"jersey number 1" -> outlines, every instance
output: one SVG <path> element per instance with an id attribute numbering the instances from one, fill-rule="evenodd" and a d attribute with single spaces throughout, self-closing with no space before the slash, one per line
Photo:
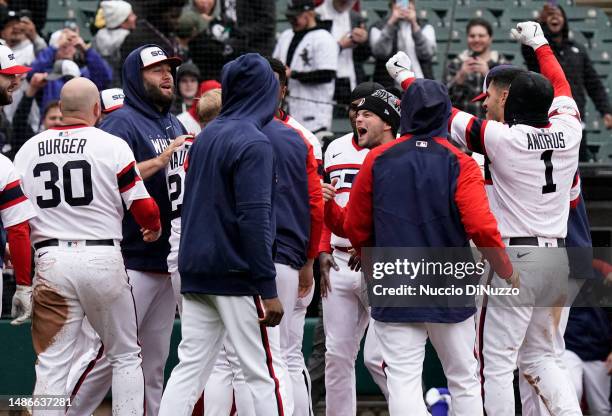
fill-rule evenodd
<path id="1" fill-rule="evenodd" d="M 553 183 L 553 176 L 552 178 L 553 169 L 552 158 L 553 150 L 547 150 L 542 153 L 541 158 L 545 165 L 545 184 L 542 188 L 542 194 L 552 193 L 556 191 L 556 184 Z"/>
<path id="2" fill-rule="evenodd" d="M 74 160 L 66 163 L 62 169 L 62 181 L 65 201 L 72 207 L 89 205 L 93 199 L 91 165 L 85 160 Z M 48 172 L 49 179 L 44 182 L 44 189 L 51 191 L 51 198 L 45 198 L 42 196 L 37 196 L 36 201 L 40 208 L 53 208 L 58 206 L 61 201 L 61 193 L 60 189 L 57 185 L 59 178 L 59 167 L 52 162 L 38 163 L 34 168 L 33 173 L 33 177 L 40 177 L 43 172 Z M 81 196 L 74 196 L 73 189 L 73 184 L 77 183 L 71 172 L 81 170 L 83 195 Z"/>

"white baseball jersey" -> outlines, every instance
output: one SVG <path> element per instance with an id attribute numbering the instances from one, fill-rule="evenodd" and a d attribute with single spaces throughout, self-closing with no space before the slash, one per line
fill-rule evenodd
<path id="1" fill-rule="evenodd" d="M 511 126 L 495 121 L 483 121 L 467 113 L 454 110 L 450 125 L 452 138 L 476 152 L 486 155 L 489 163 L 487 167 L 493 186 L 487 188 L 491 209 L 497 219 L 501 235 L 505 238 L 534 236 L 552 238 L 565 238 L 567 231 L 567 221 L 569 212 L 570 190 L 578 164 L 578 153 L 582 131 L 578 108 L 571 97 L 561 96 L 555 98 L 549 112 L 550 125 L 540 128 L 520 124 Z"/>
<path id="2" fill-rule="evenodd" d="M 295 34 L 290 28 L 282 33 L 277 42 L 274 52 L 273 57 L 280 60 L 288 66 L 295 72 L 306 73 L 321 70 L 329 70 L 338 71 L 338 47 L 337 43 L 330 33 L 323 29 L 316 29 L 307 32 L 299 42 L 295 49 L 291 62 L 287 62 L 292 39 L 301 34 Z M 331 129 L 333 107 L 332 103 L 335 89 L 333 80 L 326 83 L 314 84 L 305 84 L 291 77 L 288 83 L 289 90 L 288 101 L 290 113 L 302 124 L 308 129 L 315 132 L 324 128 Z"/>
<path id="3" fill-rule="evenodd" d="M 24 192 L 36 207 L 37 217 L 30 221 L 33 244 L 47 239 L 71 240 L 122 239 L 123 202 L 129 210 L 133 201 L 150 197 L 138 172 L 132 150 L 125 141 L 94 127 L 79 125 L 52 128 L 33 137 L 24 144 L 15 157 L 15 167 L 22 180 Z"/>
<path id="4" fill-rule="evenodd" d="M 34 208 L 23 192 L 19 177 L 11 161 L 5 156 L 0 154 L 0 226 L 7 228 L 33 218 L 36 214 Z"/>
<path id="5" fill-rule="evenodd" d="M 171 250 L 168 259 L 168 264 L 169 272 L 174 272 L 178 270 L 178 254 L 181 231 L 181 211 L 184 193 L 184 187 L 185 173 L 184 164 L 190 148 L 193 143 L 193 139 L 186 139 L 184 143 L 175 150 L 166 168 L 166 173 L 168 192 L 171 205 L 171 234 L 169 239 Z"/>
<path id="6" fill-rule="evenodd" d="M 336 185 L 337 193 L 335 199 L 336 203 L 340 206 L 345 207 L 348 203 L 350 192 L 355 178 L 369 150 L 358 146 L 353 138 L 353 133 L 349 133 L 331 142 L 327 148 L 325 153 L 324 164 L 325 172 L 329 177 L 330 181 L 335 178 L 339 179 Z M 331 246 L 346 247 L 350 247 L 351 243 L 348 239 L 342 238 L 332 233 L 331 242 Z"/>

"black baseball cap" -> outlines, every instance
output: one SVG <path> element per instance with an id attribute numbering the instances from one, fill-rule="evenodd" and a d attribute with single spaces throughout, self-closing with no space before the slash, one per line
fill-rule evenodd
<path id="1" fill-rule="evenodd" d="M 315 0 L 289 0 L 285 14 L 288 17 L 295 17 L 299 15 L 304 12 L 314 10 L 317 6 Z"/>
<path id="2" fill-rule="evenodd" d="M 552 85 L 548 79 L 541 74 L 530 71 L 525 71 L 518 74 L 511 84 L 508 93 L 504 109 L 504 121 L 510 125 L 519 124 L 531 125 L 536 127 L 546 125 L 549 121 L 548 114 L 554 98 L 554 91 Z"/>

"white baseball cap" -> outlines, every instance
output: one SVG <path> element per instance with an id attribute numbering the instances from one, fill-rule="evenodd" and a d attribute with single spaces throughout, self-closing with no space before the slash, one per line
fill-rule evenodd
<path id="1" fill-rule="evenodd" d="M 105 113 L 109 113 L 122 107 L 124 100 L 125 96 L 123 90 L 120 88 L 112 88 L 101 91 L 100 96 L 101 94 L 102 112 Z"/>
<path id="2" fill-rule="evenodd" d="M 140 57 L 142 62 L 142 69 L 147 68 L 164 62 L 169 64 L 173 67 L 177 67 L 182 63 L 182 59 L 178 57 L 168 57 L 165 51 L 158 46 L 153 45 L 148 47 L 143 48 L 140 53 Z"/>
<path id="3" fill-rule="evenodd" d="M 9 75 L 14 75 L 23 74 L 29 72 L 31 68 L 17 64 L 13 51 L 8 47 L 4 45 L 0 45 L 0 74 Z"/>
<path id="4" fill-rule="evenodd" d="M 70 78 L 76 78 L 81 76 L 81 72 L 78 66 L 74 61 L 67 59 L 62 59 L 54 62 L 53 68 L 52 72 L 48 75 L 47 80 L 52 81 L 65 77 Z"/>

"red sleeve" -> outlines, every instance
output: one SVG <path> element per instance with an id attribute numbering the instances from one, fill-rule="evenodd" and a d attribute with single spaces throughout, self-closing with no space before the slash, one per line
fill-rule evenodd
<path id="1" fill-rule="evenodd" d="M 327 253 L 331 253 L 332 249 L 331 248 L 331 234 L 332 234 L 331 230 L 327 227 L 325 223 L 323 223 L 321 237 L 319 245 L 319 253 L 325 252 Z"/>
<path id="2" fill-rule="evenodd" d="M 549 45 L 542 45 L 535 52 L 541 72 L 551 83 L 554 89 L 554 96 L 556 97 L 563 96 L 572 97 L 570 85 L 565 76 L 564 72 Z"/>
<path id="3" fill-rule="evenodd" d="M 344 226 L 346 211 L 344 207 L 339 206 L 336 202 L 332 200 L 325 203 L 325 225 L 336 235 L 340 237 L 347 238 L 346 232 L 345 234 L 344 230 Z"/>
<path id="4" fill-rule="evenodd" d="M 309 145 L 308 157 L 306 163 L 308 182 L 308 186 L 310 209 L 310 237 L 307 255 L 309 259 L 314 258 L 318 255 L 323 223 L 323 202 L 318 163 L 314 156 L 312 145 Z"/>
<path id="5" fill-rule="evenodd" d="M 496 220 L 490 210 L 485 190 L 483 177 L 477 164 L 472 158 L 458 151 L 454 151 L 459 163 L 459 176 L 456 183 L 455 200 L 460 213 L 462 223 L 466 232 L 490 263 L 497 274 L 503 278 L 509 278 L 513 271 L 513 267 L 508 257 L 498 229 Z M 438 141 L 441 145 L 443 141 Z M 447 148 L 452 145 L 448 144 Z"/>
<path id="6" fill-rule="evenodd" d="M 413 78 L 409 78 L 405 80 L 401 83 L 401 88 L 402 86 L 403 91 L 406 91 L 408 88 L 416 79 L 414 76 Z"/>
<path id="7" fill-rule="evenodd" d="M 31 279 L 31 254 L 30 231 L 28 220 L 7 228 L 7 239 L 11 254 L 11 259 L 15 273 L 16 282 L 18 285 L 31 286 L 32 282 Z"/>
<path id="8" fill-rule="evenodd" d="M 610 273 L 612 273 L 612 265 L 602 260 L 598 259 L 593 259 L 592 264 L 594 269 L 595 269 L 601 273 L 602 273 L 604 277 L 608 275 Z"/>
<path id="9" fill-rule="evenodd" d="M 372 194 L 372 168 L 375 158 L 380 153 L 375 151 L 370 151 L 366 157 L 352 187 L 349 202 L 346 209 L 346 216 L 344 225 L 344 229 L 352 245 L 358 252 L 363 247 L 371 246 L 373 241 Z"/>
<path id="10" fill-rule="evenodd" d="M 153 198 L 149 197 L 150 198 L 136 200 L 131 204 L 130 211 L 139 225 L 143 228 L 154 231 L 158 231 L 161 227 L 159 208 Z"/>

